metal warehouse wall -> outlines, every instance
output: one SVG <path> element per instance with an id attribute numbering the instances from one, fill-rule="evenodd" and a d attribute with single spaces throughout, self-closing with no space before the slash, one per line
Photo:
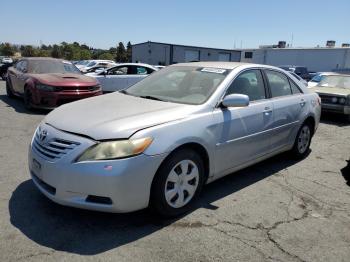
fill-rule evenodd
<path id="1" fill-rule="evenodd" d="M 190 50 L 195 51 L 199 51 L 200 61 L 219 61 L 219 55 L 220 53 L 225 54 L 230 54 L 230 61 L 240 62 L 241 51 L 220 50 L 207 48 L 192 47 L 182 46 L 174 46 L 173 49 L 173 62 L 176 63 L 185 62 L 185 52 Z"/>
<path id="2" fill-rule="evenodd" d="M 169 61 L 170 55 L 170 45 L 162 44 L 146 43 L 144 44 L 136 45 L 132 46 L 132 62 L 138 62 L 147 63 L 153 65 L 157 65 L 160 63 L 167 65 L 171 62 Z"/>
<path id="3" fill-rule="evenodd" d="M 230 54 L 230 61 L 240 61 L 241 55 L 241 51 L 215 49 L 196 47 L 175 45 L 158 43 L 147 43 L 137 44 L 132 46 L 132 62 L 141 62 L 150 64 L 154 65 L 163 64 L 168 65 L 172 63 L 177 63 L 186 62 L 185 55 L 186 51 L 199 51 L 200 57 L 200 61 L 219 61 L 219 54 Z M 171 57 L 171 46 L 172 48 L 172 60 Z"/>
<path id="4" fill-rule="evenodd" d="M 241 61 L 266 64 L 276 66 L 283 65 L 293 65 L 306 66 L 309 71 L 331 71 L 337 69 L 350 68 L 350 48 L 320 48 L 318 49 L 265 49 L 247 50 L 242 52 L 242 56 Z M 244 59 L 244 53 L 249 51 L 253 51 L 253 59 Z"/>

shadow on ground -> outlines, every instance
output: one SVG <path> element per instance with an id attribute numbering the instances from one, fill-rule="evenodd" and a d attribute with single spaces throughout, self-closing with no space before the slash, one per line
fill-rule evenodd
<path id="1" fill-rule="evenodd" d="M 168 220 L 162 220 L 151 214 L 148 210 L 144 210 L 127 214 L 114 214 L 95 212 L 66 207 L 55 204 L 42 195 L 35 187 L 31 180 L 27 180 L 19 185 L 13 193 L 9 203 L 9 208 L 11 223 L 30 239 L 43 246 L 56 250 L 85 255 L 92 255 L 107 251 L 140 239 L 157 231 L 175 222 L 178 219 Z M 288 158 L 288 155 L 283 154 L 236 173 L 228 176 L 206 186 L 203 191 L 193 210 L 201 208 L 214 209 L 220 208 L 211 204 L 219 199 L 223 198 L 259 181 L 264 179 L 296 163 Z"/>
<path id="2" fill-rule="evenodd" d="M 0 95 L 0 100 L 4 102 L 5 103 L 7 107 L 11 107 L 15 109 L 16 112 L 25 114 L 36 115 L 45 115 L 49 113 L 51 111 L 47 110 L 39 109 L 27 110 L 24 105 L 23 99 L 19 98 L 20 97 L 9 98 L 8 96 L 4 95 Z"/>
<path id="3" fill-rule="evenodd" d="M 341 172 L 343 176 L 346 181 L 347 185 L 350 186 L 350 158 L 347 162 L 347 166 L 345 166 L 345 167 L 341 169 Z"/>
<path id="4" fill-rule="evenodd" d="M 321 118 L 320 122 L 326 124 L 335 125 L 341 127 L 347 126 L 350 125 L 350 121 L 348 120 L 346 115 L 331 113 L 322 112 Z"/>

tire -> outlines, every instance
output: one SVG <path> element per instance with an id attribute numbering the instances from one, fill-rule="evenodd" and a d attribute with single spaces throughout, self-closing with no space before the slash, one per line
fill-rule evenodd
<path id="1" fill-rule="evenodd" d="M 6 84 L 6 92 L 8 97 L 10 98 L 14 98 L 15 95 L 14 94 L 12 90 L 11 84 L 9 79 L 7 79 Z"/>
<path id="2" fill-rule="evenodd" d="M 25 107 L 27 110 L 31 110 L 33 109 L 32 104 L 32 95 L 31 91 L 27 88 L 25 88 L 23 99 L 24 99 L 24 103 Z"/>
<path id="3" fill-rule="evenodd" d="M 7 77 L 6 78 L 6 73 L 1 73 L 1 77 L 3 81 L 6 81 Z"/>
<path id="4" fill-rule="evenodd" d="M 202 158 L 194 151 L 189 149 L 182 149 L 175 152 L 166 159 L 159 168 L 152 184 L 151 192 L 150 207 L 154 212 L 163 217 L 176 217 L 190 210 L 192 205 L 195 201 L 200 193 L 204 183 L 205 171 Z M 187 170 L 185 173 L 183 169 Z"/>
<path id="5" fill-rule="evenodd" d="M 312 130 L 312 126 L 309 122 L 305 122 L 301 127 L 299 130 L 295 140 L 293 148 L 291 151 L 292 154 L 295 159 L 302 159 L 306 157 L 308 155 L 311 142 L 313 133 Z"/>

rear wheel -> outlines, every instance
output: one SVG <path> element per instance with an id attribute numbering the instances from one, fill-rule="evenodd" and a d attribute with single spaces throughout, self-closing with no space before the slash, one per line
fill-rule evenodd
<path id="1" fill-rule="evenodd" d="M 24 100 L 24 103 L 25 107 L 27 110 L 31 110 L 33 109 L 32 104 L 32 95 L 31 91 L 27 88 L 25 88 L 24 97 L 23 96 Z"/>
<path id="2" fill-rule="evenodd" d="M 6 84 L 6 91 L 7 95 L 9 98 L 13 98 L 14 97 L 14 93 L 13 93 L 11 84 L 9 79 L 7 79 Z"/>
<path id="3" fill-rule="evenodd" d="M 151 197 L 151 208 L 157 213 L 165 217 L 172 217 L 177 216 L 189 210 L 194 201 L 201 191 L 204 181 L 204 165 L 202 159 L 194 150 L 184 149 L 174 153 L 163 163 L 157 173 L 152 186 Z"/>
<path id="4" fill-rule="evenodd" d="M 299 130 L 293 147 L 292 152 L 295 158 L 300 159 L 304 158 L 308 153 L 311 142 L 312 136 L 312 131 L 311 127 L 312 125 L 306 121 Z"/>
<path id="5" fill-rule="evenodd" d="M 7 77 L 7 72 L 3 72 L 2 74 L 1 72 L 1 76 L 2 80 L 6 81 Z"/>

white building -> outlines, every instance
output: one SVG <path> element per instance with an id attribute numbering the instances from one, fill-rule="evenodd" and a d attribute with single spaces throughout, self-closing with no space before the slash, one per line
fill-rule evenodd
<path id="1" fill-rule="evenodd" d="M 350 69 L 350 48 L 346 47 L 338 48 L 321 47 L 323 48 L 271 48 L 249 49 L 243 49 L 241 53 L 241 57 L 240 61 L 262 64 L 266 64 L 276 66 L 285 65 L 306 66 L 309 71 L 319 72 L 322 71 L 329 71 L 346 69 Z"/>
<path id="2" fill-rule="evenodd" d="M 197 61 L 233 61 L 238 62 L 241 58 L 241 51 L 236 50 L 232 50 L 212 48 L 191 46 L 179 45 L 164 43 L 152 42 L 148 42 L 140 43 L 132 46 L 132 61 L 135 62 L 146 63 L 154 65 L 166 65 L 184 62 Z"/>

